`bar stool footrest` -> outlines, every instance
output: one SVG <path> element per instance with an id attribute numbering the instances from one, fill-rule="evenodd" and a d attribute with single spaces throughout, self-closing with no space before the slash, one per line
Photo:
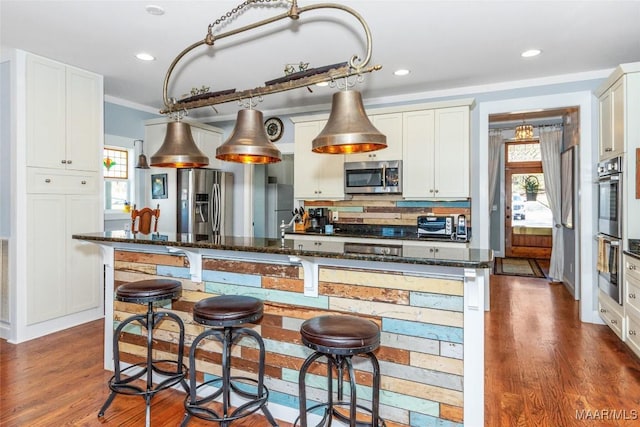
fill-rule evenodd
<path id="1" fill-rule="evenodd" d="M 340 401 L 338 402 L 317 404 L 311 407 L 307 408 L 306 413 L 309 414 L 319 408 L 325 408 L 323 418 L 315 427 L 320 427 L 325 426 L 329 418 L 329 413 L 331 412 L 334 416 L 344 422 L 348 425 L 350 421 L 348 417 L 338 411 L 334 408 L 330 411 L 331 404 L 333 407 L 338 406 L 343 406 L 350 407 L 350 401 Z M 387 427 L 385 422 L 382 418 L 378 418 L 378 426 L 372 426 L 372 422 L 360 421 L 356 421 L 356 426 L 371 427 Z M 357 404 L 356 407 L 370 414 L 372 413 L 371 409 Z M 293 427 L 299 427 L 300 416 L 294 422 Z"/>
<path id="2" fill-rule="evenodd" d="M 153 366 L 152 371 L 167 378 L 165 379 L 150 389 L 143 388 L 133 384 L 133 381 L 143 378 L 147 373 L 147 362 L 141 362 L 128 366 L 120 371 L 121 375 L 136 368 L 142 368 L 140 371 L 117 382 L 114 375 L 109 379 L 108 384 L 111 391 L 119 394 L 130 395 L 151 396 L 160 391 L 174 386 L 184 381 L 188 372 L 186 365 L 180 364 L 182 368 L 182 372 L 177 371 L 180 362 L 169 360 L 155 360 Z M 172 364 L 176 366 L 176 371 L 167 371 L 158 367 L 159 363 L 168 364 Z"/>
<path id="3" fill-rule="evenodd" d="M 263 391 L 262 394 L 256 394 L 240 389 L 233 381 L 243 380 L 242 384 L 250 383 L 258 385 L 258 381 L 251 378 L 235 376 L 230 377 L 231 390 L 236 394 L 245 398 L 252 399 L 235 408 L 231 413 L 226 416 L 218 414 L 214 409 L 204 406 L 203 405 L 211 402 L 221 395 L 223 391 L 222 386 L 214 392 L 194 402 L 190 402 L 190 397 L 188 394 L 185 400 L 185 409 L 191 415 L 204 420 L 222 423 L 226 423 L 249 416 L 265 407 L 268 401 L 269 392 L 266 386 L 262 386 Z M 224 378 L 217 378 L 207 381 L 197 386 L 195 390 L 197 396 L 197 391 L 207 386 L 222 382 Z"/>

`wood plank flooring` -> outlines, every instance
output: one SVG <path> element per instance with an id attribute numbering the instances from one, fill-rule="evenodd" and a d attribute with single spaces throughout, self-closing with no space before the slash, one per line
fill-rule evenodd
<path id="1" fill-rule="evenodd" d="M 492 276 L 492 310 L 486 314 L 485 363 L 485 426 L 539 426 L 560 427 L 583 426 L 640 426 L 639 420 L 612 420 L 611 411 L 625 411 L 613 415 L 631 418 L 640 411 L 640 362 L 606 326 L 583 324 L 578 320 L 578 305 L 561 284 L 549 284 L 546 280 L 504 276 Z M 120 396 L 116 398 L 102 420 L 95 416 L 109 393 L 105 384 L 112 374 L 102 369 L 102 320 L 18 345 L 11 345 L 0 339 L 0 425 L 4 427 L 25 426 L 144 426 L 144 403 L 141 398 Z M 152 402 L 152 426 L 178 426 L 183 416 L 183 393 L 171 390 L 155 397 Z M 234 423 L 233 427 L 265 427 L 269 424 L 259 414 Z M 601 418 L 578 420 L 575 412 L 584 409 Z M 212 425 L 194 419 L 190 426 Z M 466 426 L 475 426 L 472 420 L 467 420 Z M 292 427 L 287 423 L 281 423 L 281 427 Z M 603 419 L 605 409 L 611 412 Z"/>
<path id="2" fill-rule="evenodd" d="M 552 427 L 591 426 L 640 426 L 640 362 L 607 326 L 580 323 L 578 304 L 561 283 L 550 283 L 546 280 L 509 276 L 491 276 L 491 311 L 485 314 L 485 426 L 548 426 Z M 578 411 L 592 411 L 579 413 L 593 418 L 579 419 Z"/>
<path id="3" fill-rule="evenodd" d="M 142 397 L 117 396 L 101 420 L 97 418 L 97 414 L 108 395 L 107 381 L 111 377 L 111 373 L 103 369 L 103 321 L 100 320 L 18 345 L 7 344 L 5 340 L 0 340 L 0 427 L 43 426 L 145 426 L 145 406 Z M 184 412 L 183 405 L 184 393 L 177 390 L 165 390 L 152 399 L 151 422 L 152 427 L 169 426 L 174 427 L 180 425 Z M 255 414 L 233 423 L 233 427 L 266 427 L 271 425 L 261 415 Z M 194 427 L 218 425 L 193 418 L 189 425 Z M 281 422 L 280 427 L 291 427 L 290 423 Z"/>

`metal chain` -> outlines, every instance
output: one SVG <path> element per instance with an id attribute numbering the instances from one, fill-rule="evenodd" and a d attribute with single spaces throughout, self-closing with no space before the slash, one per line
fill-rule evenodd
<path id="1" fill-rule="evenodd" d="M 216 21 L 209 25 L 209 32 L 215 26 L 220 24 L 227 19 L 230 18 L 241 10 L 245 7 L 253 3 L 280 2 L 284 0 L 247 0 L 239 5 L 235 7 L 230 11 L 216 20 Z"/>

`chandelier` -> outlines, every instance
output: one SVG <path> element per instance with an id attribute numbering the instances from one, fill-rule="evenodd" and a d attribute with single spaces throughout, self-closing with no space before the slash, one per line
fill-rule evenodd
<path id="1" fill-rule="evenodd" d="M 321 3 L 298 7 L 297 0 L 290 0 L 288 11 L 237 29 L 214 35 L 214 28 L 227 20 L 231 20 L 247 6 L 258 3 L 279 2 L 282 0 L 247 0 L 208 26 L 207 34 L 204 39 L 190 45 L 177 55 L 170 65 L 163 82 L 163 96 L 164 108 L 159 112 L 172 118 L 164 141 L 158 152 L 151 157 L 151 166 L 170 167 L 199 167 L 208 165 L 208 159 L 197 147 L 191 135 L 190 126 L 180 120 L 189 110 L 234 101 L 244 102 L 250 107 L 239 111 L 234 129 L 230 137 L 216 150 L 216 159 L 243 163 L 271 163 L 280 161 L 280 152 L 267 136 L 262 122 L 263 116 L 261 112 L 252 108 L 254 99 L 259 99 L 265 95 L 306 87 L 325 82 L 331 83 L 354 76 L 359 80 L 363 74 L 382 69 L 381 65 L 367 66 L 372 50 L 372 40 L 369 27 L 360 14 L 346 6 L 330 3 Z M 234 89 L 215 92 L 198 93 L 183 99 L 169 98 L 168 89 L 173 70 L 186 54 L 197 48 L 204 46 L 210 48 L 219 40 L 288 18 L 295 22 L 303 13 L 322 9 L 334 9 L 345 12 L 355 17 L 362 27 L 366 37 L 366 53 L 363 58 L 354 54 L 348 61 L 311 69 L 307 68 L 266 82 L 264 86 L 240 91 Z M 330 117 L 325 127 L 313 142 L 313 151 L 319 153 L 340 154 L 371 151 L 386 148 L 386 137 L 375 128 L 366 115 L 360 91 L 346 90 L 334 94 Z"/>
<path id="2" fill-rule="evenodd" d="M 515 131 L 515 135 L 514 139 L 517 140 L 529 140 L 533 138 L 534 136 L 533 130 L 533 126 L 528 124 L 524 124 L 516 126 Z"/>

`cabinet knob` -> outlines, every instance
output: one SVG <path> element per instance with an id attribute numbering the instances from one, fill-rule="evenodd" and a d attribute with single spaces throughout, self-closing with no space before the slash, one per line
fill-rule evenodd
<path id="1" fill-rule="evenodd" d="M 50 183 L 51 181 L 52 180 L 48 178 L 44 180 L 46 184 L 47 183 Z"/>
<path id="2" fill-rule="evenodd" d="M 434 190 L 432 189 L 429 190 L 430 193 L 434 193 Z"/>
<path id="3" fill-rule="evenodd" d="M 602 308 L 600 310 L 601 313 L 605 313 L 608 311 L 606 309 Z"/>
<path id="4" fill-rule="evenodd" d="M 81 183 L 83 185 L 84 185 L 88 182 L 86 180 L 82 180 Z"/>
<path id="5" fill-rule="evenodd" d="M 435 192 L 436 193 L 438 193 L 440 191 L 436 189 Z"/>
<path id="6" fill-rule="evenodd" d="M 636 265 L 631 264 L 627 267 L 631 270 L 636 270 L 637 266 L 636 268 Z"/>
<path id="7" fill-rule="evenodd" d="M 634 293 L 630 293 L 629 296 L 630 299 L 634 299 L 636 298 L 636 294 Z"/>
<path id="8" fill-rule="evenodd" d="M 67 160 L 67 164 L 72 164 L 72 161 L 71 160 Z"/>
<path id="9" fill-rule="evenodd" d="M 636 335 L 636 331 L 634 330 L 629 330 L 628 333 L 629 335 L 634 336 Z"/>
<path id="10" fill-rule="evenodd" d="M 615 325 L 617 325 L 617 320 L 615 319 L 611 319 L 611 323 Z"/>
<path id="11" fill-rule="evenodd" d="M 429 248 L 429 252 L 432 253 L 434 252 L 434 249 L 433 248 Z"/>
<path id="12" fill-rule="evenodd" d="M 610 148 L 606 148 L 605 151 L 606 152 L 612 152 L 613 150 L 613 148 L 609 147 Z"/>
<path id="13" fill-rule="evenodd" d="M 65 160 L 61 160 L 62 165 L 63 164 L 66 164 L 68 162 Z"/>

